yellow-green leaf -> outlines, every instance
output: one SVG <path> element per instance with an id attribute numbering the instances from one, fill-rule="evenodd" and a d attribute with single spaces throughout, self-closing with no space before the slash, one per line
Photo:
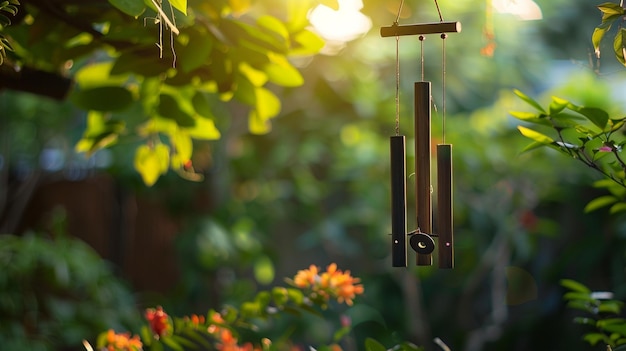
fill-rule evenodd
<path id="1" fill-rule="evenodd" d="M 190 128 L 185 128 L 185 129 L 193 139 L 207 140 L 215 140 L 220 139 L 221 135 L 220 131 L 217 128 L 213 120 L 199 116 L 196 116 L 195 120 L 196 122 L 194 126 Z"/>
<path id="2" fill-rule="evenodd" d="M 285 56 L 276 53 L 268 52 L 268 58 L 270 59 L 270 63 L 264 67 L 264 70 L 267 74 L 269 80 L 276 84 L 289 87 L 299 86 L 303 84 L 304 80 L 300 73 L 288 60 Z"/>
<path id="3" fill-rule="evenodd" d="M 256 108 L 251 111 L 249 117 L 249 129 L 252 134 L 263 134 L 268 133 L 271 129 L 269 119 L 276 116 L 280 111 L 280 100 L 269 90 L 262 88 L 255 89 L 256 101 Z"/>
<path id="4" fill-rule="evenodd" d="M 144 183 L 148 186 L 154 185 L 160 176 L 167 171 L 169 164 L 169 146 L 159 143 L 153 147 L 146 145 L 142 145 L 137 148 L 134 161 L 134 167 L 141 176 Z"/>
<path id="5" fill-rule="evenodd" d="M 184 130 L 180 130 L 175 133 L 169 135 L 173 150 L 171 158 L 171 168 L 176 169 L 181 168 L 191 157 L 193 150 L 193 145 L 192 140 L 188 133 Z"/>
<path id="6" fill-rule="evenodd" d="M 249 82 L 253 84 L 254 86 L 259 87 L 263 86 L 268 80 L 268 76 L 265 72 L 257 70 L 244 61 L 239 66 L 239 71 L 247 78 Z"/>
<path id="7" fill-rule="evenodd" d="M 622 65 L 626 66 L 626 28 L 621 28 L 616 35 L 614 42 L 614 49 L 616 56 L 618 60 Z"/>
<path id="8" fill-rule="evenodd" d="M 106 85 L 122 85 L 127 79 L 127 75 L 119 75 L 111 77 L 110 72 L 114 62 L 99 62 L 83 67 L 75 74 L 74 79 L 77 84 L 83 89 L 91 88 Z"/>
<path id="9" fill-rule="evenodd" d="M 88 156 L 101 149 L 114 144 L 117 140 L 119 135 L 125 128 L 125 124 L 123 121 L 107 119 L 104 113 L 96 111 L 89 111 L 87 115 L 87 125 L 82 137 L 75 146 L 76 152 L 85 152 Z"/>
<path id="10" fill-rule="evenodd" d="M 551 144 L 555 141 L 553 139 L 541 133 L 523 126 L 518 126 L 518 130 L 520 131 L 522 135 L 535 141 L 544 144 Z"/>
<path id="11" fill-rule="evenodd" d="M 538 110 L 543 113 L 545 113 L 545 111 L 541 106 L 539 103 L 519 90 L 515 89 L 513 93 L 529 104 Z"/>
<path id="12" fill-rule="evenodd" d="M 618 200 L 613 196 L 607 195 L 605 196 L 601 196 L 592 200 L 585 206 L 584 211 L 586 213 L 591 212 L 598 209 L 615 203 Z"/>
<path id="13" fill-rule="evenodd" d="M 270 284 L 274 279 L 275 273 L 274 266 L 270 258 L 266 256 L 262 256 L 255 262 L 254 267 L 254 274 L 257 281 L 262 284 Z"/>
<path id="14" fill-rule="evenodd" d="M 276 116 L 280 111 L 281 103 L 277 96 L 273 94 L 270 90 L 263 88 L 255 88 L 256 102 L 256 111 L 261 119 L 267 120 L 271 118 Z"/>
<path id="15" fill-rule="evenodd" d="M 187 15 L 187 0 L 169 0 L 170 4 L 176 9 L 183 13 L 183 14 Z"/>

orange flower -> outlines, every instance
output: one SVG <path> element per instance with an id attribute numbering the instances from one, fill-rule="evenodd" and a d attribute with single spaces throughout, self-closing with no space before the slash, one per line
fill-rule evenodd
<path id="1" fill-rule="evenodd" d="M 305 288 L 313 286 L 319 279 L 318 272 L 318 267 L 311 265 L 308 270 L 302 270 L 298 271 L 298 272 L 294 278 L 294 282 L 297 287 L 301 288 Z"/>
<path id="2" fill-rule="evenodd" d="M 184 320 L 190 322 L 195 326 L 203 325 L 205 322 L 205 318 L 203 315 L 199 315 L 193 314 L 190 316 L 186 316 L 185 315 Z"/>
<path id="3" fill-rule="evenodd" d="M 142 343 L 137 335 L 130 337 L 130 333 L 122 333 L 118 334 L 113 331 L 115 330 L 109 329 L 107 332 L 105 349 L 108 351 L 138 351 L 142 350 Z"/>
<path id="4" fill-rule="evenodd" d="M 356 295 L 362 294 L 364 290 L 363 286 L 359 284 L 360 279 L 352 277 L 349 271 L 343 272 L 337 268 L 336 263 L 332 263 L 327 267 L 326 271 L 319 275 L 319 270 L 316 266 L 311 265 L 308 270 L 302 270 L 297 273 L 293 281 L 296 286 L 303 289 L 310 288 L 313 294 L 320 296 L 326 300 L 331 296 L 335 297 L 339 303 L 345 303 L 349 305 L 353 305 L 353 300 Z"/>
<path id="5" fill-rule="evenodd" d="M 222 351 L 259 351 L 262 349 L 254 347 L 252 343 L 246 343 L 239 346 L 237 338 L 234 337 L 231 331 L 227 329 L 223 329 L 220 334 L 220 341 L 217 346 L 217 350 Z"/>
<path id="6" fill-rule="evenodd" d="M 151 329 L 157 338 L 163 336 L 167 331 L 169 327 L 168 315 L 164 311 L 161 306 L 157 306 L 156 310 L 152 308 L 146 309 L 145 316 L 149 324 Z"/>

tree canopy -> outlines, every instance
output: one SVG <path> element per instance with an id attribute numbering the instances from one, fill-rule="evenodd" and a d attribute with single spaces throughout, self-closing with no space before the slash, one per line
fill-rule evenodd
<path id="1" fill-rule="evenodd" d="M 303 78 L 292 59 L 318 53 L 324 42 L 310 30 L 306 14 L 318 2 L 293 0 L 281 6 L 271 1 L 255 3 L 248 1 L 210 1 L 101 0 L 86 2 L 69 0 L 59 1 L 36 0 L 21 3 L 12 0 L 4 5 L 1 26 L 4 63 L 0 68 L 0 87 L 30 92 L 56 99 L 69 99 L 77 107 L 87 112 L 86 129 L 75 150 L 89 155 L 124 138 L 132 138 L 136 144 L 134 166 L 148 186 L 154 184 L 159 176 L 171 169 L 189 179 L 197 179 L 191 160 L 194 140 L 213 140 L 220 137 L 219 124 L 226 125 L 231 114 L 219 105 L 232 101 L 247 107 L 249 132 L 260 134 L 270 131 L 270 120 L 281 110 L 281 102 L 272 90 L 273 86 L 293 87 L 303 84 Z M 323 3 L 336 8 L 336 1 L 330 0 Z"/>

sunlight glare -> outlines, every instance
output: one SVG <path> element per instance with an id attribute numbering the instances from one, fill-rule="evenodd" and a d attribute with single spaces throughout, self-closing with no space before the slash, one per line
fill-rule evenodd
<path id="1" fill-rule="evenodd" d="M 522 20 L 537 20 L 542 19 L 542 12 L 539 6 L 532 0 L 493 0 L 492 5 L 497 12 L 502 13 L 508 13 L 516 16 Z"/>
<path id="2" fill-rule="evenodd" d="M 310 12 L 309 16 L 309 20 L 320 36 L 329 41 L 346 42 L 357 38 L 367 32 L 372 26 L 371 19 L 359 11 L 363 8 L 363 4 L 361 0 L 339 0 L 339 10 L 336 11 L 324 5 L 319 5 Z"/>

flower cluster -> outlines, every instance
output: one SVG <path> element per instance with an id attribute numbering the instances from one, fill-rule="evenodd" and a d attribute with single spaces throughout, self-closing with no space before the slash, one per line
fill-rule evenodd
<path id="1" fill-rule="evenodd" d="M 144 347 L 157 350 L 165 347 L 169 349 L 184 350 L 188 347 L 196 347 L 200 344 L 218 351 L 259 351 L 277 348 L 270 339 L 264 338 L 259 342 L 246 342 L 241 340 L 240 329 L 254 328 L 254 321 L 258 318 L 268 318 L 282 311 L 292 310 L 312 311 L 311 307 L 316 305 L 324 309 L 328 307 L 329 300 L 333 299 L 340 303 L 353 304 L 353 300 L 364 291 L 359 279 L 351 276 L 350 271 L 340 271 L 333 262 L 323 271 L 313 264 L 307 269 L 298 271 L 292 280 L 287 280 L 293 288 L 275 287 L 270 291 L 260 291 L 253 301 L 243 303 L 240 310 L 231 306 L 225 309 L 223 314 L 212 310 L 206 316 L 193 314 L 179 318 L 169 316 L 161 306 L 145 309 L 144 316 L 147 323 L 141 330 L 142 340 L 139 336 L 126 333 L 117 333 L 112 330 L 101 333 L 97 342 L 97 351 L 142 351 Z M 346 316 L 341 316 L 341 330 L 337 332 L 331 345 L 325 347 L 331 351 L 342 351 L 337 342 L 351 329 L 351 320 Z M 303 350 L 299 346 L 295 346 L 288 340 L 281 340 L 279 347 L 291 345 L 291 350 Z M 91 345 L 85 340 L 84 345 L 87 351 L 93 351 Z"/>
<path id="2" fill-rule="evenodd" d="M 110 351 L 141 351 L 143 346 L 138 334 L 131 337 L 129 333 L 117 333 L 113 330 L 109 329 L 106 334 L 106 341 L 105 350 Z"/>
<path id="3" fill-rule="evenodd" d="M 249 342 L 242 345 L 238 345 L 238 340 L 233 334 L 231 330 L 219 325 L 224 325 L 225 322 L 222 317 L 219 313 L 213 313 L 211 316 L 211 320 L 213 323 L 208 326 L 207 330 L 209 334 L 214 336 L 218 341 L 217 350 L 222 351 L 256 351 L 261 349 L 256 348 Z"/>
<path id="4" fill-rule="evenodd" d="M 302 289 L 310 289 L 313 293 L 318 295 L 327 300 L 331 297 L 336 298 L 339 303 L 344 302 L 349 305 L 353 305 L 353 300 L 356 296 L 364 292 L 364 287 L 360 284 L 360 279 L 351 276 L 350 271 L 343 272 L 337 269 L 337 265 L 334 263 L 328 266 L 326 271 L 320 273 L 319 268 L 313 264 L 307 269 L 298 271 L 293 280 L 294 285 Z"/>
<path id="5" fill-rule="evenodd" d="M 164 312 L 163 308 L 160 305 L 155 308 L 146 309 L 145 313 L 145 317 L 149 324 L 150 328 L 154 334 L 157 339 L 165 335 L 170 327 L 168 314 Z"/>

